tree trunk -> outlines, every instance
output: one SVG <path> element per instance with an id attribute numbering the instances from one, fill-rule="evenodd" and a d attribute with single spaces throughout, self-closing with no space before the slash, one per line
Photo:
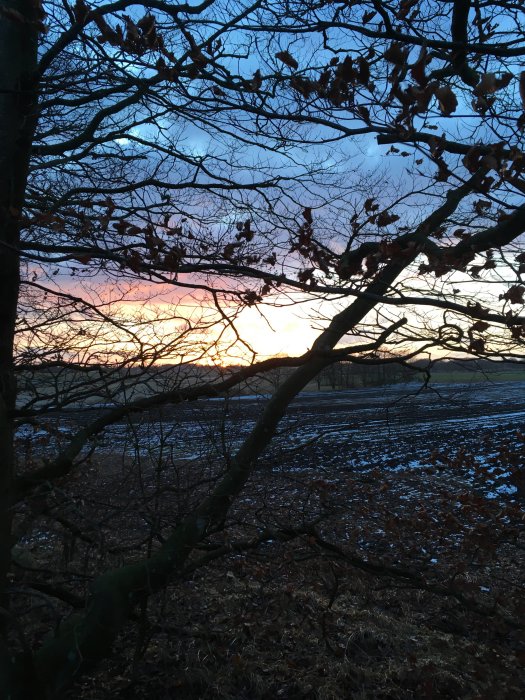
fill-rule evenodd
<path id="1" fill-rule="evenodd" d="M 16 386 L 13 363 L 13 346 L 19 285 L 19 257 L 18 253 L 21 221 L 31 148 L 36 120 L 36 82 L 38 23 L 38 3 L 27 0 L 10 0 L 0 2 L 0 605 L 2 612 L 0 619 L 0 642 L 2 651 L 7 649 L 6 633 L 9 619 L 8 573 L 10 565 L 11 535 L 11 503 L 14 469 L 13 428 L 13 413 L 16 397 Z M 9 657 L 2 653 L 0 672 L 7 673 L 10 666 Z"/>

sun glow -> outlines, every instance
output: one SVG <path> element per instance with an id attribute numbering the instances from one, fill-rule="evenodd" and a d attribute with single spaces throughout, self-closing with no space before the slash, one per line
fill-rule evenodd
<path id="1" fill-rule="evenodd" d="M 246 307 L 239 312 L 233 307 L 223 306 L 222 313 L 208 300 L 188 300 L 182 304 L 174 300 L 155 304 L 150 306 L 131 302 L 122 304 L 123 313 L 129 320 L 128 330 L 145 339 L 150 346 L 163 342 L 168 351 L 164 357 L 159 358 L 158 363 L 168 363 L 181 361 L 223 365 L 244 364 L 277 356 L 288 355 L 294 356 L 301 355 L 309 349 L 319 333 L 319 325 L 315 320 L 312 304 L 266 305 L 262 307 Z"/>
<path id="2" fill-rule="evenodd" d="M 171 288 L 154 290 L 146 283 L 119 294 L 107 283 L 98 289 L 98 303 L 103 315 L 92 314 L 84 316 L 75 309 L 66 314 L 63 307 L 56 307 L 61 320 L 48 329 L 53 337 L 28 333 L 19 335 L 19 346 L 45 352 L 45 345 L 64 348 L 61 360 L 91 364 L 103 362 L 149 365 L 190 363 L 221 366 L 246 364 L 277 356 L 297 356 L 306 352 L 311 346 L 322 327 L 314 303 L 300 299 L 278 298 L 262 305 L 239 307 L 238 302 L 214 299 L 202 290 L 187 291 Z M 86 296 L 86 290 L 78 283 L 69 287 L 69 293 L 77 297 Z"/>

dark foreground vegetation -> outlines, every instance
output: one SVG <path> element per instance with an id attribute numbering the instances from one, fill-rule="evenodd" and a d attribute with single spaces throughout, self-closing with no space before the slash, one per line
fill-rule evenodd
<path id="1" fill-rule="evenodd" d="M 141 605 L 116 645 L 112 659 L 84 679 L 70 697 L 95 700 L 103 698 L 322 698 L 518 698 L 525 681 L 524 605 L 525 392 L 521 383 L 419 389 L 410 387 L 303 395 L 295 402 L 273 446 L 251 478 L 249 494 L 238 499 L 222 529 L 197 550 L 163 595 Z M 219 471 L 224 448 L 230 449 L 249 431 L 258 411 L 257 398 L 202 403 L 116 425 L 92 457 L 87 454 L 82 476 L 55 490 L 18 516 L 17 527 L 25 527 L 24 548 L 15 559 L 16 612 L 27 643 L 34 643 L 65 614 L 84 605 L 91 577 L 128 559 L 130 552 L 147 554 L 172 518 L 184 519 Z M 41 450 L 57 439 L 56 429 L 40 433 Z M 83 414 L 56 423 L 67 433 Z M 35 440 L 20 434 L 19 450 L 29 449 Z"/>

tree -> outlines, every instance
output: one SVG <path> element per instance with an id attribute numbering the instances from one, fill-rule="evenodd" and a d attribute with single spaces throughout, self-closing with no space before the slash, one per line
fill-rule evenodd
<path id="1" fill-rule="evenodd" d="M 2 667 L 10 697 L 57 697 L 87 668 L 104 656 L 134 609 L 184 567 L 194 547 L 222 528 L 229 508 L 246 484 L 294 397 L 325 368 L 343 358 L 365 363 L 410 361 L 433 348 L 496 359 L 522 358 L 525 333 L 522 235 L 525 229 L 523 162 L 525 94 L 523 10 L 513 2 L 483 3 L 460 0 L 450 3 L 222 3 L 218 0 L 173 6 L 157 0 L 145 3 L 43 4 L 14 0 L 0 7 L 1 268 L 0 439 L 2 450 L 1 604 L 4 615 Z M 295 368 L 275 391 L 251 431 L 198 504 L 137 561 L 96 576 L 88 606 L 59 626 L 54 636 L 29 653 L 12 654 L 13 629 L 8 614 L 14 504 L 29 504 L 71 473 L 92 438 L 117 421 L 147 409 L 218 394 L 278 366 Z M 203 376 L 194 363 L 249 344 L 236 333 L 235 319 L 243 307 L 280 302 L 287 295 L 317 300 L 324 325 L 311 349 L 299 357 L 278 357 Z M 16 425 L 90 400 L 113 405 L 86 424 L 41 464 L 18 464 L 13 444 Z M 176 358 L 193 371 L 150 373 L 149 368 Z M 313 146 L 324 143 L 323 168 Z M 183 294 L 190 295 L 192 311 L 183 311 Z M 371 168 L 362 152 L 376 158 Z"/>

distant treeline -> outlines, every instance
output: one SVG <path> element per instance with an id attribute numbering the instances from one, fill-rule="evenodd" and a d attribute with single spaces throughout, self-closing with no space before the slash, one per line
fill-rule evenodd
<path id="1" fill-rule="evenodd" d="M 146 368 L 133 367 L 123 368 L 109 366 L 85 371 L 69 365 L 18 371 L 18 407 L 22 409 L 39 410 L 44 406 L 54 409 L 117 404 L 162 392 L 190 386 L 218 382 L 240 367 L 217 367 L 189 364 L 185 365 L 163 365 Z M 308 385 L 307 390 L 324 391 L 379 386 L 399 383 L 422 382 L 429 373 L 431 382 L 459 383 L 489 379 L 496 381 L 525 381 L 525 363 L 479 360 L 444 359 L 437 361 L 419 360 L 408 365 L 379 358 L 373 361 L 341 361 L 327 367 Z M 235 388 L 234 394 L 272 393 L 294 370 L 283 366 L 248 380 Z M 62 401 L 58 401 L 58 387 L 61 391 Z"/>
<path id="2" fill-rule="evenodd" d="M 493 374 L 525 372 L 525 364 L 512 362 L 481 360 L 444 359 L 437 361 L 420 360 L 411 363 L 410 367 L 400 363 L 392 363 L 364 364 L 353 362 L 340 362 L 324 369 L 317 378 L 317 388 L 345 389 L 344 388 L 377 386 L 415 381 L 421 381 L 428 371 L 431 378 L 438 381 L 445 379 L 463 381 L 470 376 L 482 378 L 485 374 L 488 378 Z"/>
<path id="3" fill-rule="evenodd" d="M 328 387 L 332 389 L 341 389 L 357 387 L 366 387 L 407 382 L 416 379 L 419 373 L 401 364 L 396 363 L 364 364 L 352 362 L 340 362 L 323 369 L 316 379 L 318 390 Z"/>
<path id="4" fill-rule="evenodd" d="M 432 373 L 440 373 L 461 372 L 470 371 L 474 373 L 480 372 L 490 374 L 504 372 L 519 372 L 525 370 L 525 362 L 518 362 L 494 361 L 483 359 L 445 359 L 432 362 L 430 369 Z M 430 367 L 428 361 L 421 360 L 413 362 L 413 366 L 420 368 L 422 371 Z"/>

